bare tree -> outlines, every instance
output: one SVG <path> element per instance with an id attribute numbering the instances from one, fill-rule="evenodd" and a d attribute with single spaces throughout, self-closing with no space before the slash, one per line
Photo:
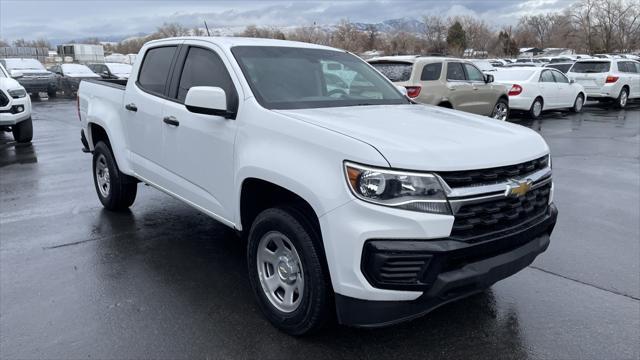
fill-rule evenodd
<path id="1" fill-rule="evenodd" d="M 437 16 L 423 16 L 424 28 L 424 35 L 430 52 L 441 53 L 445 53 L 447 47 L 446 42 L 447 30 L 447 26 L 445 22 L 441 17 Z"/>

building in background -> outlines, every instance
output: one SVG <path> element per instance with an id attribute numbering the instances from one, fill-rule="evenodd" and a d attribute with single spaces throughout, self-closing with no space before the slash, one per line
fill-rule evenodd
<path id="1" fill-rule="evenodd" d="M 41 63 L 45 63 L 48 56 L 49 49 L 45 47 L 0 47 L 0 58 L 26 58 L 35 59 L 41 62 Z"/>
<path id="2" fill-rule="evenodd" d="M 66 60 L 69 56 L 73 62 L 82 63 L 101 63 L 105 61 L 103 45 L 83 44 L 64 44 L 62 45 L 58 45 L 57 50 L 59 56 Z"/>

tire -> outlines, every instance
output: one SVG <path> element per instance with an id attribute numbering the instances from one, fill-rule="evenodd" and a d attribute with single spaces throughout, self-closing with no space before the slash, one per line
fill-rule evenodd
<path id="1" fill-rule="evenodd" d="M 504 121 L 508 120 L 509 116 L 509 106 L 508 101 L 502 98 L 500 98 L 496 103 L 494 106 L 491 116 L 493 119 Z"/>
<path id="2" fill-rule="evenodd" d="M 57 93 L 56 89 L 52 88 L 49 88 L 47 91 L 47 95 L 52 98 L 57 96 Z"/>
<path id="3" fill-rule="evenodd" d="M 532 119 L 539 119 L 542 113 L 543 105 L 543 99 L 539 97 L 534 100 L 534 101 L 531 106 L 530 110 L 528 112 L 528 116 Z"/>
<path id="4" fill-rule="evenodd" d="M 95 188 L 98 196 L 101 202 L 106 209 L 113 211 L 120 211 L 125 210 L 131 206 L 135 200 L 137 192 L 137 181 L 133 178 L 120 172 L 111 150 L 108 145 L 100 140 L 95 147 L 93 154 L 93 175 Z"/>
<path id="5" fill-rule="evenodd" d="M 578 113 L 582 112 L 585 100 L 583 94 L 578 94 L 574 102 L 574 106 L 569 110 L 574 113 Z"/>
<path id="6" fill-rule="evenodd" d="M 247 263 L 250 282 L 256 299 L 260 308 L 269 321 L 280 330 L 291 335 L 301 335 L 311 333 L 320 329 L 334 316 L 333 305 L 333 294 L 327 269 L 324 265 L 320 237 L 301 212 L 294 208 L 286 207 L 279 207 L 265 210 L 257 216 L 251 227 L 248 239 Z M 285 297 L 290 294 L 290 301 L 285 301 Z"/>
<path id="7" fill-rule="evenodd" d="M 18 123 L 12 127 L 12 131 L 13 135 L 15 141 L 19 143 L 27 143 L 32 141 L 33 135 L 33 128 L 32 119 L 31 117 Z"/>
<path id="8" fill-rule="evenodd" d="M 627 88 L 623 87 L 619 95 L 615 101 L 614 104 L 616 108 L 620 109 L 624 109 L 626 106 L 628 102 L 629 90 L 628 92 Z"/>

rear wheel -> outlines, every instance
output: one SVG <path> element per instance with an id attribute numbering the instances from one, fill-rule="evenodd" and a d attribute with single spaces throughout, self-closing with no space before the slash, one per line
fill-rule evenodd
<path id="1" fill-rule="evenodd" d="M 615 106 L 620 109 L 624 109 L 626 106 L 628 102 L 628 96 L 629 94 L 627 88 L 622 88 L 622 89 L 618 97 L 615 102 Z"/>
<path id="2" fill-rule="evenodd" d="M 497 120 L 506 121 L 508 118 L 509 112 L 509 108 L 508 101 L 502 98 L 498 100 L 498 101 L 495 105 L 491 117 Z"/>
<path id="3" fill-rule="evenodd" d="M 530 118 L 534 119 L 538 119 L 541 116 L 543 108 L 543 102 L 542 98 L 538 97 L 534 101 L 528 113 Z"/>
<path id="4" fill-rule="evenodd" d="M 323 252 L 319 243 L 320 237 L 301 212 L 289 207 L 279 207 L 265 210 L 257 216 L 251 227 L 248 239 L 247 257 L 249 278 L 256 298 L 263 313 L 274 326 L 291 335 L 301 335 L 320 329 L 332 316 L 332 293 L 329 278 L 322 261 Z"/>
<path id="5" fill-rule="evenodd" d="M 110 148 L 105 142 L 99 141 L 95 147 L 93 155 L 93 167 L 94 183 L 98 197 L 105 208 L 109 210 L 116 211 L 125 210 L 133 204 L 137 194 L 137 183 L 135 179 L 127 175 L 120 172 Z"/>
<path id="6" fill-rule="evenodd" d="M 584 104 L 584 96 L 581 94 L 579 94 L 576 98 L 573 106 L 571 109 L 571 111 L 575 113 L 579 113 L 582 111 Z"/>
<path id="7" fill-rule="evenodd" d="M 15 141 L 19 143 L 26 143 L 31 141 L 33 136 L 33 129 L 32 120 L 30 116 L 29 118 L 18 123 L 12 127 L 12 131 Z"/>

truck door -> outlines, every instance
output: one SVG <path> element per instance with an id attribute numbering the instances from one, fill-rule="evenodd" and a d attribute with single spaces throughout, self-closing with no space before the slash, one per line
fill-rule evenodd
<path id="1" fill-rule="evenodd" d="M 232 204 L 237 200 L 233 191 L 234 177 L 234 145 L 237 126 L 237 121 L 222 116 L 193 113 L 186 109 L 184 101 L 190 88 L 194 86 L 208 86 L 221 88 L 226 92 L 228 109 L 237 109 L 238 97 L 235 86 L 225 64 L 224 57 L 204 45 L 201 48 L 196 40 L 185 44 L 177 64 L 169 97 L 175 100 L 164 106 L 163 117 L 166 121 L 163 125 L 163 137 L 164 165 L 175 178 L 172 182 L 172 191 L 203 209 L 213 216 L 224 222 L 228 219 L 233 219 Z"/>
<path id="2" fill-rule="evenodd" d="M 177 53 L 177 45 L 150 48 L 145 54 L 136 78 L 130 79 L 124 97 L 123 123 L 126 128 L 127 144 L 129 144 L 130 155 L 133 168 L 137 175 L 157 185 L 166 186 L 166 171 L 162 167 L 162 155 L 163 108 L 168 101 L 165 98 L 171 66 Z"/>

